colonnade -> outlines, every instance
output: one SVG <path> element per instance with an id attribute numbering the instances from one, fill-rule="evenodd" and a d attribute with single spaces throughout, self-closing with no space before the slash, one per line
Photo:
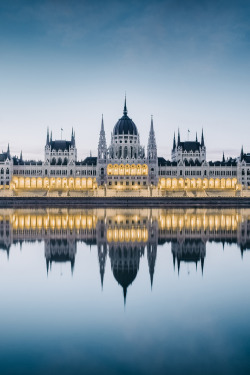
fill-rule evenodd
<path id="1" fill-rule="evenodd" d="M 167 212 L 160 213 L 157 220 L 159 230 L 166 230 L 235 230 L 244 221 L 249 217 L 244 217 L 236 210 L 229 210 L 220 213 L 216 212 L 211 212 L 202 209 L 197 212 L 188 212 L 188 210 L 181 212 Z M 104 219 L 102 215 L 88 213 L 55 213 L 51 212 L 39 213 L 21 211 L 5 216 L 5 220 L 9 220 L 11 227 L 16 230 L 21 229 L 96 229 L 97 222 Z M 107 225 L 107 240 L 110 242 L 131 242 L 129 241 L 146 242 L 148 239 L 148 230 L 146 226 L 148 221 L 152 219 L 147 217 L 147 222 L 141 226 L 135 222 L 134 225 L 131 221 L 124 229 L 124 223 L 132 218 L 124 215 L 121 222 L 112 227 Z M 142 221 L 142 217 L 138 216 L 137 221 Z"/>
<path id="2" fill-rule="evenodd" d="M 148 240 L 148 232 L 147 228 L 135 228 L 127 229 L 119 228 L 116 228 L 112 229 L 108 229 L 107 232 L 107 241 L 110 242 L 147 242 Z"/>
<path id="3" fill-rule="evenodd" d="M 107 169 L 107 174 L 110 175 L 117 175 L 124 176 L 122 175 L 129 176 L 138 175 L 138 176 L 142 175 L 147 176 L 148 174 L 148 166 L 145 164 L 131 164 L 133 165 L 125 164 L 108 164 Z"/>
<path id="4" fill-rule="evenodd" d="M 44 214 L 46 215 L 38 214 L 20 213 L 19 215 L 15 214 L 10 216 L 10 221 L 14 230 L 22 229 L 33 229 L 31 230 L 40 229 L 54 229 L 58 230 L 63 229 L 92 229 L 96 228 L 97 219 L 95 215 L 66 214 L 62 215 L 56 214 Z"/>
<path id="5" fill-rule="evenodd" d="M 237 183 L 237 179 L 235 178 L 226 178 L 228 179 L 222 178 L 223 179 L 215 178 L 209 178 L 211 179 L 203 178 L 205 179 L 197 178 L 199 179 L 191 178 L 193 179 L 187 178 L 160 178 L 159 183 L 159 187 L 162 189 L 168 189 L 175 190 L 188 188 L 186 189 L 236 189 Z"/>
<path id="6" fill-rule="evenodd" d="M 189 230 L 193 231 L 206 230 L 236 230 L 240 223 L 242 218 L 240 214 L 236 213 L 220 213 L 222 214 L 215 213 L 211 213 L 197 214 L 199 213 L 191 214 L 174 214 L 160 215 L 158 222 L 159 229 L 164 230 L 164 229 L 171 230 Z"/>
<path id="7" fill-rule="evenodd" d="M 21 177 L 13 176 L 11 183 L 11 188 L 16 189 L 66 189 L 71 189 L 75 190 L 84 189 L 93 189 L 97 188 L 96 178 L 92 178 L 68 177 L 70 178 L 64 177 Z"/>

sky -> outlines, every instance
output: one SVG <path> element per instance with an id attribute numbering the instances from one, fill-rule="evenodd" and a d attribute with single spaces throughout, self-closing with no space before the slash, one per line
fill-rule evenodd
<path id="1" fill-rule="evenodd" d="M 12 155 L 19 155 L 22 149 L 24 159 L 43 160 L 47 126 L 52 132 L 53 138 L 60 139 L 62 134 L 63 139 L 69 139 L 74 126 L 79 160 L 83 159 L 91 153 L 96 154 L 102 114 L 104 122 L 108 146 L 113 127 L 122 115 L 125 92 L 127 97 L 128 114 L 137 125 L 142 145 L 147 145 L 151 114 L 153 117 L 159 156 L 170 158 L 174 132 L 180 130 L 181 140 L 195 139 L 196 130 L 199 138 L 203 127 L 208 160 L 221 160 L 223 151 L 226 158 L 239 156 L 242 144 L 246 153 L 250 151 L 250 0 L 157 0 L 153 1 L 143 0 L 110 1 L 88 0 L 0 0 L 0 150 L 6 150 L 9 142 Z"/>

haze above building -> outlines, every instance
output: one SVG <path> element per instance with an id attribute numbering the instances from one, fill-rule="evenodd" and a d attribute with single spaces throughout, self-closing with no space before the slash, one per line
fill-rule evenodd
<path id="1" fill-rule="evenodd" d="M 248 1 L 140 1 L 107 1 L 14 1 L 0 3 L 0 40 L 1 56 L 0 125 L 2 133 L 0 147 L 5 151 L 9 141 L 12 154 L 19 155 L 23 149 L 25 159 L 43 159 L 43 145 L 44 133 L 49 126 L 56 139 L 65 138 L 73 126 L 77 134 L 79 159 L 83 159 L 92 151 L 95 155 L 97 151 L 96 137 L 99 132 L 101 114 L 104 113 L 106 134 L 110 134 L 120 114 L 121 103 L 126 90 L 129 100 L 130 115 L 140 130 L 141 143 L 146 145 L 150 124 L 150 115 L 154 114 L 154 124 L 159 154 L 170 160 L 174 130 L 180 128 L 183 142 L 187 139 L 190 130 L 190 139 L 195 139 L 195 132 L 204 130 L 208 152 L 207 159 L 221 159 L 222 149 L 226 156 L 237 157 L 243 143 L 244 150 L 250 150 L 249 130 L 250 58 L 249 18 L 250 6 Z"/>

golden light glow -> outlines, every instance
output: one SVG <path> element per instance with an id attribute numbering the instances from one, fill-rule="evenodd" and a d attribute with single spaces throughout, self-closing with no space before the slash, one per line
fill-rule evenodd
<path id="1" fill-rule="evenodd" d="M 97 188 L 97 183 L 95 177 L 82 178 L 78 177 L 75 178 L 71 177 L 70 178 L 64 177 L 63 178 L 59 177 L 55 178 L 56 177 L 47 178 L 49 177 L 40 178 L 42 177 L 25 177 L 27 178 L 19 177 L 14 175 L 10 184 L 10 187 L 13 189 L 41 190 L 45 189 L 56 190 L 69 190 L 67 189 L 76 190 L 93 190 Z"/>
<path id="2" fill-rule="evenodd" d="M 125 164 L 119 164 L 121 165 L 116 164 L 112 165 L 113 164 L 108 164 L 107 169 L 107 173 L 108 175 L 119 176 L 117 175 L 124 176 L 122 175 L 131 176 L 142 176 L 140 175 L 147 176 L 148 174 L 148 166 L 145 164 L 141 165 L 141 164 L 134 165 L 136 164 L 128 165 L 130 164 L 123 165 Z"/>
<path id="3" fill-rule="evenodd" d="M 108 229 L 107 232 L 107 241 L 110 242 L 147 242 L 148 240 L 148 230 L 145 228 L 140 228 L 122 229 L 115 228 L 113 229 Z"/>
<path id="4" fill-rule="evenodd" d="M 180 179 L 174 178 L 160 178 L 159 182 L 159 186 L 161 189 L 178 190 L 183 190 L 184 188 L 193 190 L 206 189 L 212 189 L 216 190 L 231 189 L 235 190 L 237 186 L 237 178 L 217 179 L 211 178 L 208 180 L 207 178 L 201 179 L 202 178 L 197 179 L 193 178 L 192 179 L 186 178 L 187 179 L 179 178 Z"/>
<path id="5" fill-rule="evenodd" d="M 27 213 L 28 214 L 16 214 L 10 217 L 10 221 L 14 230 L 25 229 L 33 229 L 31 230 L 40 229 L 55 229 L 59 230 L 64 229 L 95 229 L 96 227 L 97 220 L 96 216 L 76 214 L 75 215 L 63 214 L 40 214 L 36 215 Z"/>
<path id="6" fill-rule="evenodd" d="M 210 230 L 208 231 L 229 230 L 236 230 L 241 221 L 241 216 L 236 213 L 221 214 L 215 213 L 209 213 L 205 214 L 201 213 L 191 214 L 187 214 L 169 213 L 165 215 L 161 214 L 158 220 L 158 225 L 161 230 L 170 230 L 179 231 L 186 230 L 197 231 L 201 230 L 203 231 Z"/>

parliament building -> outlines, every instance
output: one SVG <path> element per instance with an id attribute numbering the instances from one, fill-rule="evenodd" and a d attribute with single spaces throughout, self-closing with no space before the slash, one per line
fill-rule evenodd
<path id="1" fill-rule="evenodd" d="M 152 117 L 149 133 L 147 148 L 141 145 L 139 133 L 136 125 L 128 115 L 127 107 L 125 98 L 123 115 L 115 125 L 111 134 L 111 141 L 109 147 L 107 144 L 103 118 L 102 117 L 97 156 L 89 156 L 82 161 L 78 161 L 75 134 L 72 128 L 71 140 L 53 140 L 52 133 L 47 132 L 43 161 L 24 160 L 21 152 L 20 157 L 11 155 L 9 144 L 6 152 L 0 153 L 0 194 L 14 195 L 69 196 L 177 196 L 201 197 L 217 195 L 222 193 L 229 196 L 241 195 L 250 189 L 250 154 L 245 154 L 242 147 L 239 157 L 225 160 L 224 153 L 221 161 L 207 161 L 205 140 L 203 130 L 199 140 L 196 133 L 196 139 L 191 141 L 182 141 L 179 130 L 176 137 L 174 134 L 171 161 L 158 155 L 154 126 Z"/>

